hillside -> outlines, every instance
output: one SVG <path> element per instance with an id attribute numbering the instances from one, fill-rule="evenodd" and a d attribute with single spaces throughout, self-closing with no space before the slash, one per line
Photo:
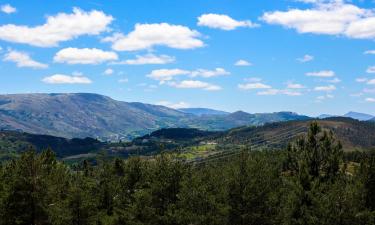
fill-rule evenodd
<path id="1" fill-rule="evenodd" d="M 206 114 L 199 116 L 162 106 L 140 103 L 133 103 L 117 101 L 105 96 L 96 94 L 80 93 L 75 94 L 24 94 L 0 95 L 0 129 L 5 130 L 14 130 L 37 134 L 43 134 L 69 138 L 83 138 L 87 137 L 98 138 L 102 140 L 129 140 L 149 133 L 158 129 L 178 127 L 185 128 L 195 128 L 204 130 L 221 131 L 239 126 L 252 125 L 259 125 L 271 122 L 293 120 L 308 119 L 308 117 L 286 112 L 258 114 L 251 114 L 243 112 L 237 112 L 229 114 Z"/>
<path id="2" fill-rule="evenodd" d="M 21 130 L 28 133 L 45 134 L 69 138 L 78 137 L 97 137 L 116 140 L 123 138 L 130 138 L 138 135 L 142 135 L 162 127 L 179 126 L 181 118 L 189 118 L 186 114 L 166 107 L 139 103 L 130 103 L 117 101 L 105 96 L 94 94 L 22 94 L 18 95 L 0 95 L 0 128 L 12 130 Z"/>
<path id="3" fill-rule="evenodd" d="M 272 146 L 277 147 L 285 146 L 293 136 L 294 139 L 296 134 L 305 134 L 311 121 L 289 121 L 287 122 L 283 122 L 268 124 L 258 127 L 242 127 L 229 130 L 219 137 L 214 140 L 221 144 L 222 144 L 251 145 L 261 142 L 266 139 L 266 143 Z M 336 117 L 337 118 L 332 118 L 317 120 L 319 125 L 324 129 L 333 131 L 334 135 L 342 142 L 344 149 L 348 151 L 356 149 L 362 150 L 363 149 L 370 149 L 375 148 L 375 123 L 358 121 L 350 118 Z"/>
<path id="4" fill-rule="evenodd" d="M 46 135 L 39 135 L 24 133 L 13 131 L 0 131 L 0 161 L 11 157 L 16 156 L 20 153 L 25 151 L 32 147 L 38 152 L 50 148 L 55 152 L 57 157 L 61 158 L 67 156 L 83 154 L 86 154 L 91 152 L 95 152 L 105 146 L 105 143 L 100 142 L 97 140 L 90 138 L 80 139 L 76 138 L 72 139 L 68 139 Z"/>

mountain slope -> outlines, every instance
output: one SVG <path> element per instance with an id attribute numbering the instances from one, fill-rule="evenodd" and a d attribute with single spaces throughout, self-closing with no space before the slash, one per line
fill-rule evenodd
<path id="1" fill-rule="evenodd" d="M 220 131 L 240 126 L 253 125 L 260 125 L 271 122 L 308 119 L 309 117 L 298 115 L 294 113 L 286 112 L 258 114 L 251 114 L 241 111 L 229 114 L 221 113 L 207 114 L 203 114 L 199 116 L 162 106 L 147 104 L 136 102 L 131 103 L 114 100 L 108 97 L 96 94 L 80 93 L 75 94 L 24 94 L 0 95 L 0 130 L 16 130 L 36 134 L 43 134 L 69 138 L 80 138 L 89 137 L 98 138 L 104 140 L 127 140 L 144 135 L 156 130 L 164 128 L 196 128 L 204 130 Z"/>
<path id="2" fill-rule="evenodd" d="M 372 115 L 367 114 L 363 113 L 353 112 L 349 112 L 345 114 L 344 117 L 347 117 L 355 119 L 362 121 L 365 121 L 370 120 L 375 117 Z"/>
<path id="3" fill-rule="evenodd" d="M 273 123 L 258 127 L 245 127 L 235 128 L 223 133 L 221 136 L 215 139 L 218 143 L 225 144 L 230 143 L 244 145 L 252 145 L 268 139 L 267 143 L 274 145 L 276 147 L 285 146 L 293 136 L 294 139 L 296 134 L 301 134 L 306 133 L 312 120 L 309 121 L 293 121 Z M 335 136 L 342 142 L 345 150 L 349 151 L 355 149 L 375 149 L 375 123 L 368 122 L 364 122 L 349 118 L 337 117 L 335 118 L 330 118 L 321 120 L 317 120 L 318 124 L 324 129 L 333 131 Z"/>
<path id="4" fill-rule="evenodd" d="M 94 94 L 23 94 L 19 95 L 0 95 L 0 128 L 7 129 L 16 129 L 31 133 L 46 134 L 71 138 L 74 137 L 103 137 L 111 139 L 125 138 L 144 134 L 153 130 L 172 125 L 179 125 L 178 120 L 182 117 L 187 117 L 184 113 L 161 106 L 148 105 L 139 103 L 129 103 L 117 101 L 105 96 Z"/>

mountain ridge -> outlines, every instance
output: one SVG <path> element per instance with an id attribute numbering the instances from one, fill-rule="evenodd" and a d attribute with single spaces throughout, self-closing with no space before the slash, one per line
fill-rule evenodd
<path id="1" fill-rule="evenodd" d="M 142 103 L 138 102 L 130 102 L 118 101 L 103 95 L 88 93 L 39 93 L 35 94 L 20 94 L 0 95 L 0 129 L 7 130 L 16 130 L 30 133 L 50 135 L 68 138 L 83 138 L 87 137 L 98 138 L 102 140 L 127 140 L 147 134 L 158 129 L 179 127 L 182 128 L 196 128 L 204 130 L 220 131 L 240 126 L 249 125 L 261 125 L 266 123 L 290 120 L 299 120 L 308 119 L 309 117 L 289 112 L 251 114 L 242 111 L 226 114 L 219 114 L 209 115 L 203 114 L 199 116 L 162 106 Z"/>

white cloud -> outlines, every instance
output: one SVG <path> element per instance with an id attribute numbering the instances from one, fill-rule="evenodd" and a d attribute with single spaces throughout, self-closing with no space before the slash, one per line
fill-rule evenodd
<path id="1" fill-rule="evenodd" d="M 314 57 L 310 55 L 306 55 L 308 54 L 305 55 L 301 58 L 297 58 L 297 62 L 298 61 L 302 63 L 304 63 L 314 60 Z"/>
<path id="2" fill-rule="evenodd" d="M 237 63 L 236 61 L 234 65 L 237 66 L 252 66 L 252 63 L 249 62 L 245 60 L 241 59 L 237 61 Z"/>
<path id="3" fill-rule="evenodd" d="M 328 92 L 336 90 L 336 87 L 333 85 L 329 85 L 327 86 L 318 86 L 313 89 L 316 91 L 326 91 Z"/>
<path id="4" fill-rule="evenodd" d="M 330 70 L 322 70 L 324 71 L 310 72 L 306 73 L 306 76 L 317 77 L 324 77 L 328 78 L 329 77 L 333 77 L 335 76 L 335 72 Z"/>
<path id="5" fill-rule="evenodd" d="M 271 89 L 272 87 L 268 85 L 258 82 L 254 83 L 250 83 L 240 84 L 238 86 L 239 89 L 245 90 L 262 89 Z"/>
<path id="6" fill-rule="evenodd" d="M 71 75 L 73 76 L 62 74 L 53 74 L 55 75 L 48 76 L 42 79 L 42 80 L 44 83 L 53 84 L 89 84 L 93 82 L 88 78 L 83 76 L 79 76 Z"/>
<path id="7" fill-rule="evenodd" d="M 366 72 L 369 73 L 375 73 L 375 66 L 371 66 L 367 68 Z"/>
<path id="8" fill-rule="evenodd" d="M 44 69 L 48 67 L 48 65 L 36 61 L 31 58 L 27 53 L 14 50 L 11 50 L 7 53 L 6 53 L 3 60 L 5 61 L 14 62 L 16 63 L 17 67 L 28 67 L 36 69 Z"/>
<path id="9" fill-rule="evenodd" d="M 229 72 L 222 68 L 217 68 L 214 70 L 199 69 L 191 72 L 191 76 L 194 77 L 200 76 L 201 77 L 208 78 L 213 77 L 226 75 L 230 75 L 230 72 Z"/>
<path id="10" fill-rule="evenodd" d="M 366 88 L 362 90 L 364 91 L 362 92 L 367 93 L 375 93 L 375 88 L 370 89 Z"/>
<path id="11" fill-rule="evenodd" d="M 296 83 L 288 83 L 287 85 L 287 89 L 303 89 L 306 87 L 304 85 Z"/>
<path id="12" fill-rule="evenodd" d="M 9 4 L 4 4 L 6 5 L 2 5 L 0 9 L 1 9 L 2 12 L 8 14 L 15 13 L 17 11 L 16 8 L 13 7 Z"/>
<path id="13" fill-rule="evenodd" d="M 129 82 L 128 78 L 121 78 L 123 79 L 119 79 L 118 82 L 121 83 L 128 83 Z"/>
<path id="14" fill-rule="evenodd" d="M 316 102 L 322 102 L 323 100 L 332 99 L 334 98 L 334 96 L 330 94 L 326 94 L 326 95 L 319 96 L 316 98 Z"/>
<path id="15" fill-rule="evenodd" d="M 200 26 L 204 26 L 217 29 L 227 30 L 233 30 L 240 27 L 248 27 L 252 28 L 259 27 L 259 24 L 254 23 L 249 20 L 239 21 L 235 20 L 227 15 L 219 14 L 204 14 L 199 17 L 198 18 L 198 25 Z"/>
<path id="16" fill-rule="evenodd" d="M 257 95 L 279 95 L 277 94 L 292 96 L 301 96 L 302 94 L 301 92 L 292 90 L 284 89 L 285 90 L 273 89 L 268 89 L 268 90 L 257 92 Z"/>
<path id="17" fill-rule="evenodd" d="M 170 81 L 174 79 L 174 77 L 182 75 L 188 75 L 191 77 L 200 77 L 209 78 L 219 76 L 223 76 L 231 74 L 223 68 L 217 68 L 213 70 L 199 69 L 193 71 L 178 69 L 161 69 L 150 71 L 152 72 L 146 76 L 150 78 L 159 81 L 163 83 L 166 81 Z"/>
<path id="18" fill-rule="evenodd" d="M 375 103 L 375 98 L 366 98 L 365 101 L 368 102 Z"/>
<path id="19" fill-rule="evenodd" d="M 99 49 L 93 48 L 83 48 L 81 49 L 69 47 L 70 48 L 65 48 L 56 53 L 54 57 L 54 61 L 59 63 L 78 64 L 98 64 L 102 63 L 106 61 L 116 60 L 118 59 L 118 55 L 114 52 L 108 51 L 104 51 Z"/>
<path id="20" fill-rule="evenodd" d="M 252 83 L 260 82 L 263 80 L 261 78 L 255 77 L 251 77 L 249 78 L 245 78 L 244 81 Z"/>
<path id="21" fill-rule="evenodd" d="M 288 28 L 297 30 L 300 33 L 311 33 L 315 34 L 338 35 L 345 36 L 350 38 L 367 39 L 371 39 L 375 38 L 375 19 L 374 12 L 371 10 L 360 8 L 356 5 L 344 3 L 344 1 L 324 1 L 304 0 L 304 2 L 313 3 L 313 7 L 308 9 L 290 9 L 287 11 L 277 11 L 264 13 L 261 19 L 270 24 L 276 24 Z"/>
<path id="22" fill-rule="evenodd" d="M 178 69 L 157 69 L 159 70 L 154 70 L 149 74 L 146 76 L 152 79 L 160 81 L 162 83 L 166 82 L 164 81 L 169 81 L 173 79 L 175 76 L 186 75 L 190 74 L 191 72 L 186 70 Z"/>
<path id="23" fill-rule="evenodd" d="M 217 91 L 222 89 L 220 86 L 196 80 L 184 80 L 180 82 L 169 82 L 168 84 L 173 87 L 177 88 L 188 89 L 201 89 L 209 91 Z"/>
<path id="24" fill-rule="evenodd" d="M 167 101 L 160 101 L 155 104 L 163 106 L 170 108 L 176 109 L 185 108 L 189 108 L 190 106 L 190 104 L 182 101 L 175 103 L 174 103 Z"/>
<path id="25" fill-rule="evenodd" d="M 357 77 L 356 82 L 360 83 L 364 83 L 368 81 L 368 79 L 366 78 L 358 78 Z"/>
<path id="26" fill-rule="evenodd" d="M 326 81 L 329 83 L 340 83 L 341 81 L 342 80 L 336 77 L 334 79 L 328 80 Z"/>
<path id="27" fill-rule="evenodd" d="M 367 83 L 367 84 L 371 85 L 375 85 L 375 79 L 370 79 L 372 80 L 368 80 Z"/>
<path id="28" fill-rule="evenodd" d="M 138 55 L 137 54 L 136 59 L 130 59 L 118 62 L 114 62 L 111 64 L 118 64 L 137 65 L 156 64 L 166 64 L 171 63 L 175 61 L 175 58 L 167 55 L 161 55 L 147 54 L 145 55 Z"/>
<path id="29" fill-rule="evenodd" d="M 375 50 L 368 50 L 363 53 L 365 54 L 371 54 L 371 55 L 375 54 Z"/>
<path id="30" fill-rule="evenodd" d="M 146 49 L 150 49 L 155 46 L 164 46 L 177 49 L 192 49 L 202 47 L 204 46 L 204 42 L 197 38 L 201 37 L 200 33 L 187 27 L 179 25 L 173 25 L 166 23 L 162 23 L 158 24 L 136 24 L 133 31 L 126 35 L 120 34 L 116 34 L 110 37 L 105 38 L 101 41 L 108 42 L 112 42 L 112 49 L 119 51 L 134 51 Z"/>
<path id="31" fill-rule="evenodd" d="M 114 17 L 104 14 L 103 12 L 94 10 L 87 12 L 81 10 L 75 7 L 72 14 L 60 13 L 54 16 L 48 16 L 45 24 L 33 27 L 29 27 L 24 25 L 19 25 L 9 24 L 0 26 L 0 39 L 6 41 L 17 43 L 22 43 L 40 47 L 52 47 L 56 46 L 61 42 L 70 40 L 82 35 L 97 35 L 104 31 L 108 30 L 108 26 L 112 21 Z"/>
<path id="32" fill-rule="evenodd" d="M 106 69 L 103 73 L 105 75 L 112 75 L 114 72 L 114 70 L 110 68 Z"/>

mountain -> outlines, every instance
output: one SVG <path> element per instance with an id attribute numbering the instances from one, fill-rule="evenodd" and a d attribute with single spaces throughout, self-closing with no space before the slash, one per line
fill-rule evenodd
<path id="1" fill-rule="evenodd" d="M 307 120 L 312 118 L 305 116 L 290 112 L 261 113 L 251 114 L 246 112 L 240 111 L 236 111 L 238 112 L 231 113 L 227 115 L 204 115 L 200 117 L 195 120 L 195 127 L 201 129 L 205 129 L 217 131 L 230 129 L 235 127 L 252 125 L 255 126 L 263 125 L 263 124 L 275 122 L 295 120 Z"/>
<path id="2" fill-rule="evenodd" d="M 370 120 L 375 117 L 375 116 L 367 114 L 355 112 L 349 112 L 345 114 L 344 117 L 348 117 L 362 121 L 365 121 Z"/>
<path id="3" fill-rule="evenodd" d="M 162 106 L 133 102 L 133 103 L 118 101 L 102 95 L 86 93 L 62 94 L 22 94 L 0 95 L 0 130 L 14 130 L 37 134 L 42 134 L 68 138 L 81 138 L 90 137 L 108 141 L 129 140 L 149 133 L 156 130 L 164 128 L 195 128 L 205 130 L 220 131 L 240 126 L 255 125 L 260 125 L 272 122 L 310 119 L 308 117 L 289 112 L 267 113 L 251 114 L 240 111 L 228 114 L 223 113 L 207 114 L 202 114 L 199 116 Z"/>
<path id="4" fill-rule="evenodd" d="M 179 111 L 186 113 L 192 114 L 197 116 L 208 115 L 226 115 L 230 114 L 228 112 L 222 111 L 206 108 L 180 108 Z"/>
<path id="5" fill-rule="evenodd" d="M 338 116 L 327 114 L 322 114 L 320 115 L 316 118 L 321 119 L 325 119 L 334 117 L 338 117 Z"/>
<path id="6" fill-rule="evenodd" d="M 45 134 L 69 138 L 78 137 L 99 137 L 107 139 L 114 139 L 129 138 L 139 135 L 143 135 L 157 129 L 165 127 L 177 126 L 184 125 L 179 122 L 182 118 L 189 118 L 185 113 L 162 106 L 151 105 L 139 103 L 130 103 L 117 101 L 105 96 L 94 94 L 78 93 L 80 94 L 30 94 L 0 95 L 0 128 L 11 130 L 21 130 L 28 133 Z"/>

